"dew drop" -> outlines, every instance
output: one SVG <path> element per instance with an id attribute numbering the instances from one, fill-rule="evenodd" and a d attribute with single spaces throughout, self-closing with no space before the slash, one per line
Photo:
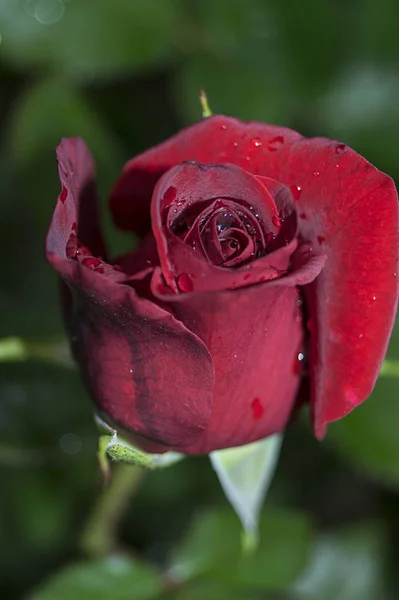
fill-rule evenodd
<path id="1" fill-rule="evenodd" d="M 300 213 L 299 215 L 300 219 L 306 220 L 307 218 L 306 214 L 304 213 Z"/>
<path id="2" fill-rule="evenodd" d="M 301 352 L 300 352 L 294 357 L 293 372 L 296 376 L 297 375 L 301 372 L 303 366 L 302 361 L 304 361 L 304 354 Z"/>
<path id="3" fill-rule="evenodd" d="M 66 256 L 68 259 L 72 259 L 76 257 L 77 251 L 77 238 L 75 234 L 71 233 L 68 239 L 65 250 Z"/>
<path id="4" fill-rule="evenodd" d="M 177 190 L 175 187 L 171 186 L 165 191 L 162 201 L 163 201 L 163 207 L 166 208 L 172 204 L 172 203 L 175 199 L 177 195 Z"/>
<path id="5" fill-rule="evenodd" d="M 359 402 L 357 397 L 355 393 L 351 390 L 348 390 L 345 395 L 347 400 L 351 407 L 357 406 Z"/>
<path id="6" fill-rule="evenodd" d="M 86 258 L 81 261 L 81 264 L 92 270 L 97 270 L 100 265 L 101 265 L 101 261 L 99 259 L 95 258 Z"/>
<path id="7" fill-rule="evenodd" d="M 267 281 L 267 277 L 264 275 L 263 275 L 259 277 L 258 280 L 259 282 L 263 282 Z"/>
<path id="8" fill-rule="evenodd" d="M 255 138 L 252 140 L 252 144 L 253 143 L 255 147 L 258 147 L 262 145 L 262 142 L 258 139 L 260 138 Z"/>
<path id="9" fill-rule="evenodd" d="M 224 125 L 221 125 L 221 130 L 225 130 L 224 131 L 228 129 L 226 128 L 228 128 L 226 124 L 222 124 Z"/>
<path id="10" fill-rule="evenodd" d="M 314 171 L 313 174 L 314 177 L 318 177 L 320 176 L 320 172 L 316 171 Z"/>
<path id="11" fill-rule="evenodd" d="M 71 229 L 76 232 L 77 230 L 77 226 L 76 222 L 73 222 Z"/>
<path id="12" fill-rule="evenodd" d="M 276 227 L 280 227 L 280 220 L 275 214 L 272 218 L 272 222 Z"/>
<path id="13" fill-rule="evenodd" d="M 243 280 L 246 281 L 251 277 L 251 273 L 248 273 L 244 275 Z"/>
<path id="14" fill-rule="evenodd" d="M 296 200 L 299 200 L 302 190 L 301 186 L 293 185 L 290 187 L 293 198 Z"/>
<path id="15" fill-rule="evenodd" d="M 341 153 L 345 150 L 346 146 L 347 145 L 340 143 L 342 144 L 338 144 L 335 149 L 335 152 L 337 155 Z"/>
<path id="16" fill-rule="evenodd" d="M 284 142 L 284 137 L 282 136 L 278 136 L 269 141 L 268 146 L 268 150 L 272 152 L 279 150 L 279 149 Z"/>
<path id="17" fill-rule="evenodd" d="M 193 283 L 191 278 L 188 274 L 184 273 L 182 273 L 177 279 L 177 284 L 179 288 L 182 292 L 189 292 L 193 291 Z"/>
<path id="18" fill-rule="evenodd" d="M 236 149 L 237 148 L 239 144 L 237 143 L 239 142 L 234 142 L 233 145 Z"/>
<path id="19" fill-rule="evenodd" d="M 256 397 L 251 403 L 252 415 L 253 420 L 258 420 L 262 417 L 264 413 L 264 409 L 261 402 L 260 398 Z"/>
<path id="20" fill-rule="evenodd" d="M 325 241 L 325 237 L 321 236 L 317 236 L 317 240 L 320 245 L 324 243 Z"/>
<path id="21" fill-rule="evenodd" d="M 68 191 L 66 187 L 64 186 L 63 186 L 59 197 L 60 201 L 64 204 L 66 200 L 68 195 Z"/>

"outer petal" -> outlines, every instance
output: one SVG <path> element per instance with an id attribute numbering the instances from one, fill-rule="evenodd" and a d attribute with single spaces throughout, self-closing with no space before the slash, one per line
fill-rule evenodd
<path id="1" fill-rule="evenodd" d="M 316 281 L 305 288 L 310 317 L 310 369 L 312 392 L 312 418 L 316 434 L 319 438 L 323 437 L 328 422 L 341 418 L 369 396 L 374 386 L 383 360 L 394 323 L 397 301 L 397 269 L 399 241 L 399 223 L 397 194 L 392 180 L 346 146 L 321 139 L 303 141 L 292 148 L 288 166 L 302 192 L 298 202 L 301 234 L 329 257 L 326 266 Z"/>
<path id="2" fill-rule="evenodd" d="M 290 187 L 297 200 L 301 235 L 326 253 L 328 258 L 325 268 L 316 281 L 305 289 L 310 311 L 311 374 L 312 388 L 311 398 L 314 427 L 317 435 L 322 438 L 326 423 L 344 416 L 371 393 L 382 362 L 393 325 L 397 302 L 398 218 L 397 196 L 391 179 L 377 170 L 352 150 L 341 144 L 318 138 L 308 140 L 288 129 L 256 123 L 244 123 L 231 118 L 215 116 L 185 130 L 164 143 L 129 162 L 111 197 L 111 203 L 116 223 L 134 229 L 133 223 L 138 219 L 143 227 L 148 219 L 151 194 L 154 183 L 165 170 L 185 160 L 196 160 L 206 163 L 231 162 L 255 174 L 275 179 Z"/>
<path id="3" fill-rule="evenodd" d="M 60 173 L 66 190 L 56 207 L 47 240 L 47 259 L 67 283 L 73 293 L 74 303 L 69 322 L 72 345 L 88 388 L 97 406 L 107 419 L 161 446 L 150 444 L 149 449 L 161 451 L 171 447 L 179 448 L 195 441 L 207 426 L 211 410 L 214 380 L 212 360 L 203 342 L 170 314 L 150 301 L 138 298 L 133 289 L 117 280 L 122 275 L 103 262 L 101 268 L 92 271 L 92 257 L 87 263 L 68 258 L 67 246 L 71 235 L 71 218 L 84 213 L 85 219 L 77 223 L 77 231 L 89 231 L 92 223 L 84 205 L 86 185 L 93 180 L 92 163 L 88 160 L 74 161 L 82 158 L 82 153 L 89 157 L 88 151 L 80 141 L 68 141 L 59 149 Z M 141 445 L 146 445 L 141 438 Z"/>
<path id="4" fill-rule="evenodd" d="M 170 297 L 170 302 L 176 315 L 191 328 L 204 342 L 212 355 L 215 367 L 215 381 L 214 402 L 211 419 L 203 436 L 181 449 L 187 453 L 205 453 L 222 448 L 246 444 L 284 429 L 290 416 L 296 397 L 300 378 L 297 359 L 302 343 L 302 325 L 294 287 L 273 286 L 272 282 L 234 291 L 190 294 Z"/>

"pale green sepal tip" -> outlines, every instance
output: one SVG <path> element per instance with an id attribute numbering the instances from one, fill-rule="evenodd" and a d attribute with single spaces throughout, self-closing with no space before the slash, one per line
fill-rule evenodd
<path id="1" fill-rule="evenodd" d="M 125 441 L 119 434 L 99 417 L 96 414 L 95 419 L 101 434 L 99 439 L 98 456 L 101 469 L 106 480 L 109 478 L 109 458 L 115 461 L 139 466 L 150 469 L 157 469 L 164 468 L 173 464 L 184 458 L 184 455 L 179 453 L 170 451 L 163 454 L 154 454 L 146 452 Z"/>
<path id="2" fill-rule="evenodd" d="M 259 538 L 259 533 L 257 528 L 253 530 L 243 530 L 241 538 L 241 545 L 242 551 L 245 556 L 250 555 L 256 551 L 258 547 L 260 539 Z"/>
<path id="3" fill-rule="evenodd" d="M 240 519 L 244 529 L 242 541 L 243 551 L 247 553 L 256 549 L 258 542 L 258 524 L 260 512 L 274 473 L 282 441 L 282 434 L 276 434 L 265 439 L 243 446 L 221 450 L 210 453 L 210 460 L 228 499 Z"/>
<path id="4" fill-rule="evenodd" d="M 209 106 L 208 99 L 206 94 L 204 90 L 201 90 L 200 95 L 200 101 L 202 109 L 202 114 L 203 118 L 206 118 L 212 116 L 212 112 Z"/>

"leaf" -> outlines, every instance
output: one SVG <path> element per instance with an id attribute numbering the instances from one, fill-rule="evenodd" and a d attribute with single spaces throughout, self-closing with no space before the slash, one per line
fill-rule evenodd
<path id="1" fill-rule="evenodd" d="M 241 550 L 239 524 L 231 512 L 223 511 L 207 512 L 197 518 L 178 548 L 172 555 L 168 573 L 172 579 L 180 582 L 206 575 L 210 581 L 217 581 L 233 587 L 240 586 L 263 589 L 283 589 L 298 576 L 306 563 L 311 537 L 310 527 L 305 515 L 287 511 L 267 511 L 262 517 L 260 523 L 261 540 L 258 548 L 251 553 L 243 554 Z"/>
<path id="2" fill-rule="evenodd" d="M 203 512 L 193 522 L 179 546 L 173 551 L 170 561 L 170 567 L 168 572 L 171 578 L 179 582 L 185 581 L 200 575 L 218 572 L 221 568 L 236 564 L 240 556 L 240 530 L 238 522 L 232 512 L 226 510 Z"/>
<path id="3" fill-rule="evenodd" d="M 210 459 L 227 497 L 241 520 L 249 543 L 257 536 L 259 514 L 276 466 L 282 439 L 282 435 L 275 435 L 244 446 L 217 451 L 210 453 Z"/>
<path id="4" fill-rule="evenodd" d="M 237 586 L 242 585 L 259 589 L 282 590 L 299 575 L 307 562 L 311 539 L 311 530 L 309 522 L 303 514 L 285 511 L 267 511 L 262 517 L 260 523 L 260 544 L 257 551 L 244 555 L 235 569 L 229 569 L 225 579 Z"/>
<path id="5" fill-rule="evenodd" d="M 77 563 L 64 569 L 42 585 L 43 586 L 27 598 L 31 600 L 111 600 L 149 600 L 157 597 L 162 589 L 162 582 L 157 573 L 147 565 L 125 556 L 112 556 L 106 559 Z"/>
<path id="6" fill-rule="evenodd" d="M 312 557 L 306 570 L 292 588 L 296 599 L 301 600 L 373 600 L 384 597 L 382 587 L 386 548 L 385 532 L 379 522 L 365 522 L 354 526 L 344 527 L 336 531 L 320 535 L 313 548 Z"/>

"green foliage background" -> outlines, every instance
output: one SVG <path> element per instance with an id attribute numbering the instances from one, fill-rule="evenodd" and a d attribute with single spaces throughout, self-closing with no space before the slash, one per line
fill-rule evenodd
<path id="1" fill-rule="evenodd" d="M 306 135 L 334 136 L 357 149 L 378 167 L 399 179 L 399 75 L 398 0 L 53 0 L 0 0 L 0 240 L 1 246 L 0 337 L 16 335 L 35 340 L 62 339 L 63 332 L 58 309 L 55 277 L 43 260 L 43 240 L 59 188 L 53 149 L 62 136 L 80 135 L 86 139 L 97 160 L 103 202 L 124 161 L 200 117 L 199 88 L 206 89 L 213 111 L 290 126 Z M 245 561 L 239 554 L 239 527 L 205 458 L 188 459 L 161 473 L 150 473 L 128 509 L 121 533 L 123 554 L 87 561 L 79 551 L 78 540 L 101 485 L 96 460 L 96 435 L 91 404 L 74 370 L 33 360 L 20 364 L 0 364 L 0 597 L 9 600 L 197 599 L 392 600 L 399 597 L 399 425 L 398 378 L 382 376 L 371 399 L 343 421 L 332 426 L 323 445 L 313 439 L 304 416 L 287 431 L 278 471 L 263 512 L 260 553 Z M 130 238 L 113 231 L 104 213 L 109 240 L 115 249 L 129 248 Z M 389 358 L 399 360 L 399 327 L 390 344 Z"/>

